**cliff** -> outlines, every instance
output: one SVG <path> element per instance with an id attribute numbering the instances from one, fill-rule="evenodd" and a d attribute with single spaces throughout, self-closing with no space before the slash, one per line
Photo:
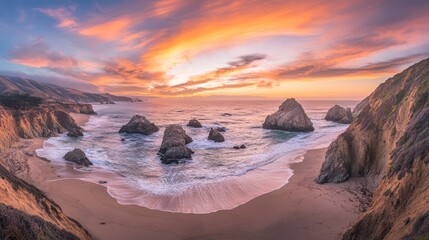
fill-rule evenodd
<path id="1" fill-rule="evenodd" d="M 343 239 L 421 239 L 429 239 L 429 188 L 429 168 L 428 164 L 429 160 L 429 58 L 412 66 L 384 82 L 367 98 L 359 105 L 361 109 L 356 118 L 346 131 L 337 138 L 329 147 L 319 175 L 316 181 L 320 183 L 345 181 L 350 178 L 361 177 L 367 178 L 369 186 L 374 192 L 371 208 L 366 211 L 353 227 L 344 234 Z"/>
<path id="2" fill-rule="evenodd" d="M 2 165 L 0 165 L 0 184 L 2 191 L 0 191 L 0 230 L 0 239 L 90 239 L 90 236 L 80 224 L 65 215 L 57 204 L 45 196 L 43 192 L 17 177 L 8 170 Z M 47 137 L 64 132 L 73 128 L 80 128 L 75 122 L 73 118 L 66 112 L 61 110 L 54 110 L 47 108 L 35 108 L 28 111 L 17 111 L 0 109 L 0 152 L 4 151 L 21 138 L 26 138 Z"/>
<path id="3" fill-rule="evenodd" d="M 25 93 L 45 99 L 50 99 L 62 101 L 68 101 L 88 103 L 94 102 L 103 103 L 111 103 L 116 100 L 110 98 L 121 99 L 116 101 L 132 101 L 132 98 L 115 96 L 110 94 L 106 95 L 94 93 L 90 93 L 70 88 L 66 88 L 51 84 L 47 84 L 33 80 L 18 77 L 4 76 L 0 76 L 0 95 L 7 95 L 16 93 L 23 94 Z"/>

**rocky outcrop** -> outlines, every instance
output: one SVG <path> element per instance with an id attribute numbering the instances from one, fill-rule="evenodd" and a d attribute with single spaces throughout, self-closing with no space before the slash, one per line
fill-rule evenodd
<path id="1" fill-rule="evenodd" d="M 149 135 L 159 131 L 159 128 L 153 123 L 152 123 L 143 116 L 138 115 L 134 115 L 131 119 L 126 125 L 122 126 L 120 130 L 119 131 L 120 133 L 124 132 L 129 133 L 137 133 L 145 135 Z"/>
<path id="2" fill-rule="evenodd" d="M 193 141 L 191 137 L 188 136 L 183 128 L 180 125 L 174 124 L 166 127 L 164 134 L 162 143 L 159 151 L 161 155 L 161 159 L 162 163 L 168 164 L 173 163 L 177 163 L 181 159 L 191 159 L 193 151 L 185 145 Z"/>
<path id="3" fill-rule="evenodd" d="M 427 201 L 429 194 L 429 130 L 429 58 L 418 63 L 389 79 L 378 87 L 364 102 L 364 106 L 348 129 L 335 140 L 329 147 L 319 175 L 316 180 L 319 183 L 346 181 L 350 178 L 366 178 L 370 189 L 374 192 L 371 206 L 359 219 L 356 224 L 344 234 L 343 239 L 418 239 L 427 237 L 427 231 L 429 224 L 426 218 L 429 207 Z"/>
<path id="4" fill-rule="evenodd" d="M 195 128 L 202 128 L 202 124 L 196 119 L 192 119 L 188 122 L 187 126 Z"/>
<path id="5" fill-rule="evenodd" d="M 325 120 L 335 122 L 346 124 L 350 124 L 353 120 L 353 116 L 350 108 L 348 108 L 346 109 L 338 105 L 336 105 L 329 109 L 329 110 L 326 116 L 325 115 Z"/>
<path id="6" fill-rule="evenodd" d="M 215 142 L 223 142 L 225 141 L 224 137 L 220 132 L 215 129 L 211 128 L 208 136 L 208 140 L 211 140 Z"/>
<path id="7" fill-rule="evenodd" d="M 91 104 L 75 103 L 60 103 L 60 105 L 64 107 L 66 111 L 73 113 L 85 114 L 92 115 L 97 113 L 93 110 L 93 108 Z"/>
<path id="8" fill-rule="evenodd" d="M 305 132 L 314 131 L 313 125 L 300 104 L 294 99 L 290 98 L 283 102 L 279 108 L 279 110 L 275 113 L 266 117 L 265 121 L 263 124 L 263 129 L 275 129 L 287 131 L 292 131 Z"/>
<path id="9" fill-rule="evenodd" d="M 0 109 L 0 150 L 10 147 L 12 143 L 16 142 L 19 138 L 23 138 L 27 139 L 41 137 L 50 137 L 56 134 L 65 132 L 74 129 L 80 129 L 72 117 L 66 112 L 58 110 L 53 110 L 42 108 L 35 108 L 28 111 L 18 111 L 4 110 Z"/>
<path id="10" fill-rule="evenodd" d="M 70 151 L 65 154 L 64 159 L 68 161 L 73 162 L 80 165 L 88 166 L 92 165 L 92 163 L 86 156 L 86 155 L 81 149 L 75 148 L 74 150 Z"/>
<path id="11" fill-rule="evenodd" d="M 81 128 L 74 128 L 70 130 L 69 131 L 67 134 L 67 136 L 74 138 L 77 138 L 83 136 L 83 132 L 82 132 Z"/>

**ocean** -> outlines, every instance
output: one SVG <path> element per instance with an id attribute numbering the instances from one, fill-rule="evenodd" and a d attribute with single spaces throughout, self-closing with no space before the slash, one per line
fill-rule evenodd
<path id="1" fill-rule="evenodd" d="M 348 125 L 325 121 L 324 118 L 329 108 L 336 104 L 352 108 L 359 102 L 355 101 L 300 101 L 316 130 L 310 133 L 297 133 L 263 129 L 262 125 L 267 115 L 276 112 L 282 100 L 206 100 L 202 101 L 150 99 L 140 103 L 128 103 L 122 102 L 112 105 L 94 105 L 94 109 L 98 114 L 90 117 L 89 121 L 83 127 L 85 131 L 83 137 L 76 139 L 70 138 L 63 134 L 47 139 L 44 143 L 43 148 L 36 151 L 38 156 L 49 159 L 57 168 L 58 174 L 63 178 L 73 178 L 91 182 L 107 181 L 106 187 L 109 194 L 122 204 L 131 204 L 164 211 L 190 213 L 205 213 L 234 208 L 254 198 L 284 186 L 293 174 L 290 164 L 301 161 L 306 151 L 316 148 L 327 147 Z M 193 159 L 179 164 L 163 165 L 157 153 L 161 144 L 164 128 L 170 124 L 180 124 L 194 141 L 187 146 L 194 151 Z M 118 133 L 120 127 L 128 122 L 132 116 L 137 114 L 142 115 L 160 127 L 160 131 L 149 136 L 134 134 Z M 81 167 L 68 163 L 62 158 L 64 154 L 75 148 L 82 149 L 95 166 Z M 225 142 L 217 143 L 207 140 L 208 133 L 211 127 L 226 127 Z M 187 122 L 193 118 L 198 118 L 204 127 L 199 129 L 187 127 Z M 246 149 L 235 150 L 232 146 L 246 145 Z"/>

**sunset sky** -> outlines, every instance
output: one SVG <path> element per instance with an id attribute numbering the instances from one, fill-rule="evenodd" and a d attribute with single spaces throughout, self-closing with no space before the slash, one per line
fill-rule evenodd
<path id="1" fill-rule="evenodd" d="M 121 95 L 174 97 L 181 96 L 235 95 L 242 96 L 262 96 L 274 98 L 294 97 L 304 99 L 361 99 L 374 90 L 376 86 L 389 77 L 413 63 L 429 56 L 429 0 L 374 0 L 370 1 L 346 0 L 331 1 L 313 0 L 304 1 L 272 0 L 187 0 L 131 1 L 92 0 L 78 1 L 52 1 L 0 0 L 0 74 L 23 77 L 94 92 L 108 92 Z"/>

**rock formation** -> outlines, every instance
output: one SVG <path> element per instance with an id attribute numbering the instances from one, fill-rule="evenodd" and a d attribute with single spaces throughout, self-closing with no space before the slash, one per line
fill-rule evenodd
<path id="1" fill-rule="evenodd" d="M 83 136 L 83 132 L 82 132 L 81 128 L 72 128 L 72 130 L 71 128 L 67 134 L 67 136 L 74 138 L 76 138 L 82 136 Z"/>
<path id="2" fill-rule="evenodd" d="M 192 159 L 192 155 L 190 155 L 194 152 L 185 145 L 193 141 L 191 137 L 188 136 L 183 128 L 180 125 L 174 124 L 166 127 L 164 134 L 162 143 L 159 151 L 161 155 L 161 161 L 166 164 L 177 163 L 181 159 Z"/>
<path id="3" fill-rule="evenodd" d="M 287 131 L 294 131 L 305 132 L 314 131 L 313 125 L 300 104 L 294 99 L 290 98 L 283 102 L 276 113 L 270 115 L 266 117 L 265 121 L 263 124 L 263 129 L 275 129 Z"/>
<path id="4" fill-rule="evenodd" d="M 0 175 L 2 178 L 2 190 L 0 194 L 0 239 L 36 239 L 42 236 L 47 239 L 91 239 L 91 237 L 85 229 L 78 223 L 64 214 L 59 206 L 51 200 L 40 190 L 14 175 L 2 165 L 5 163 L 0 164 Z M 8 148 L 14 143 L 23 138 L 47 137 L 78 127 L 71 116 L 66 112 L 59 110 L 52 110 L 45 108 L 36 108 L 29 111 L 13 111 L 0 109 L 0 152 L 10 151 Z"/>
<path id="5" fill-rule="evenodd" d="M 129 133 L 138 133 L 140 134 L 149 135 L 159 131 L 159 128 L 153 123 L 152 123 L 143 116 L 138 115 L 134 115 L 131 119 L 126 125 L 122 126 L 120 130 L 119 131 L 120 133 L 124 132 Z"/>
<path id="6" fill-rule="evenodd" d="M 346 124 L 350 124 L 353 120 L 353 116 L 350 108 L 348 108 L 346 109 L 338 105 L 336 105 L 329 109 L 329 110 L 326 116 L 325 115 L 325 120 L 335 122 Z"/>
<path id="7" fill-rule="evenodd" d="M 75 149 L 65 154 L 64 158 L 65 160 L 73 162 L 80 165 L 88 166 L 92 165 L 92 163 L 86 156 L 86 155 L 81 149 L 75 148 Z"/>
<path id="8" fill-rule="evenodd" d="M 215 142 L 223 142 L 225 141 L 224 137 L 220 132 L 215 129 L 211 128 L 211 129 L 208 136 L 208 140 L 211 140 Z"/>
<path id="9" fill-rule="evenodd" d="M 335 140 L 329 147 L 319 175 L 316 180 L 319 183 L 346 181 L 350 178 L 366 178 L 370 189 L 374 192 L 371 206 L 359 219 L 356 224 L 344 234 L 343 239 L 424 239 L 428 236 L 429 224 L 427 199 L 429 198 L 429 125 L 429 58 L 418 63 L 389 79 L 378 87 L 364 102 L 364 106 L 348 129 Z"/>
<path id="10" fill-rule="evenodd" d="M 192 119 L 188 122 L 187 126 L 195 128 L 202 128 L 202 126 L 200 122 L 196 119 Z"/>

